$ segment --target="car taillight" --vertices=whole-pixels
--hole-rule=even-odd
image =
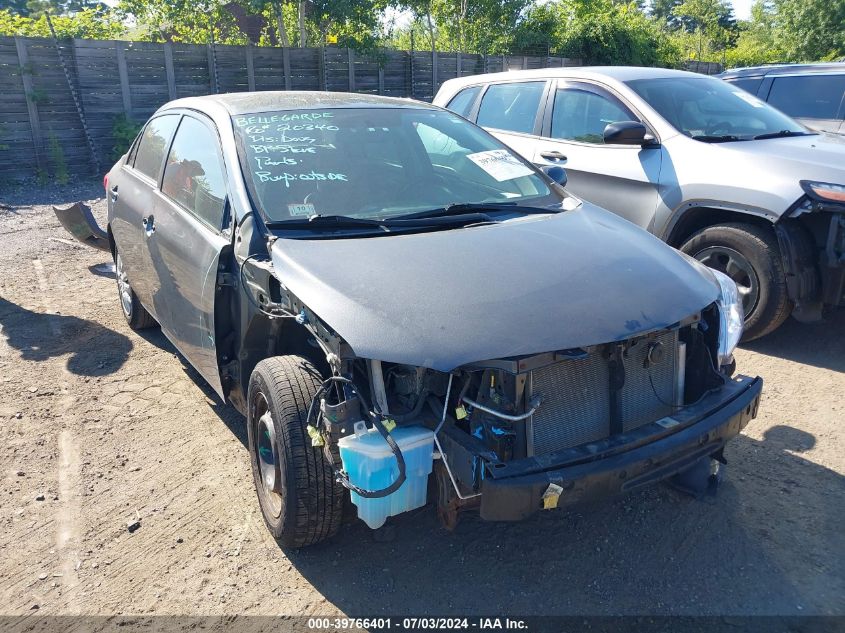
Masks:
[[[107,172],[104,176],[103,181],[103,185],[106,192],[108,192],[108,174]]]

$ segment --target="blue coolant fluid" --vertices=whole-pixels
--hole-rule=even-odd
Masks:
[[[381,527],[388,517],[421,507],[426,503],[427,479],[432,469],[434,433],[424,426],[397,427],[390,433],[401,450],[406,466],[406,480],[398,490],[383,498],[365,498],[351,491],[351,500],[358,508],[358,515],[372,530]],[[355,426],[355,434],[341,438],[338,443],[344,471],[348,474],[350,482],[363,489],[375,491],[386,488],[397,479],[399,471],[397,460],[388,444],[376,429],[367,430],[365,422],[357,422]]]

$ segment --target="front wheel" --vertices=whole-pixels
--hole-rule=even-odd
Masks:
[[[258,363],[251,375],[248,391],[248,442],[254,481],[264,521],[274,538],[286,547],[297,548],[314,544],[333,536],[341,525],[345,489],[336,482],[333,471],[321,448],[313,447],[306,429],[306,419],[309,406],[321,383],[319,373],[311,362],[300,356],[281,356],[266,359]]]
[[[788,296],[785,273],[776,237],[771,229],[750,224],[738,223],[730,223],[706,228],[691,236],[679,249],[710,267],[725,273],[736,283],[745,314],[745,329],[742,341],[753,340],[771,332],[781,325],[791,312],[793,307]]]

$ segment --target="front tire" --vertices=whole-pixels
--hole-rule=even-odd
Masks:
[[[745,311],[745,327],[742,340],[746,342],[764,336],[779,327],[792,311],[793,306],[788,296],[785,273],[779,248],[775,234],[770,228],[741,223],[727,223],[706,228],[695,234],[679,249],[705,264],[726,274],[736,282]]]
[[[331,537],[338,531],[342,518],[344,490],[335,480],[333,471],[321,448],[312,447],[306,428],[307,411],[320,385],[319,373],[311,362],[300,356],[281,356],[266,359],[258,363],[251,376],[248,391],[248,442],[254,481],[264,521],[274,538],[284,547],[297,548],[315,544]]]

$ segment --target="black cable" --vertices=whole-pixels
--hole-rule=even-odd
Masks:
[[[296,318],[297,315],[289,313],[277,313],[268,311],[260,304],[255,300],[250,291],[244,275],[244,272],[247,262],[251,259],[257,258],[259,254],[255,253],[246,257],[239,267],[239,273],[240,281],[248,300],[258,311],[267,316],[273,318]],[[270,305],[280,306],[282,304],[272,303]]]
[[[382,422],[384,415],[379,411],[371,414],[368,402],[352,380],[342,376],[331,376],[323,382],[313,398],[306,417],[306,425],[310,424],[311,420],[315,419],[315,428],[319,429],[322,425],[322,416],[318,414],[314,419],[316,403],[334,384],[342,384],[349,385],[360,399],[367,416],[370,417],[375,427],[386,441],[397,461],[399,473],[396,479],[388,486],[382,489],[373,491],[364,489],[352,483],[349,479],[348,474],[337,468],[328,442],[324,442],[324,453],[335,474],[337,481],[346,488],[365,498],[380,498],[388,496],[399,489],[406,480],[406,464],[400,448]]]

